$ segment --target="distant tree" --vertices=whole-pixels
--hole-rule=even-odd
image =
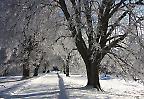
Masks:
[[[22,50],[23,49],[21,53],[22,57],[21,60],[23,64],[23,79],[28,78],[30,75],[30,67],[29,66],[30,62],[29,64],[30,60],[30,56],[32,52],[35,48],[36,46],[37,48],[37,44],[38,43],[34,44],[31,36],[27,39],[25,39],[25,40],[22,44],[22,48],[23,46]]]
[[[3,36],[2,41],[4,43],[0,44],[1,45],[8,45],[5,47],[12,47],[11,49],[16,46],[18,46],[19,56],[18,54],[17,60],[21,60],[18,63],[18,65],[23,64],[23,78],[27,78],[29,75],[31,62],[32,60],[32,56],[31,54],[35,52],[36,53],[38,53],[34,50],[39,47],[40,48],[43,50],[48,50],[49,48],[50,43],[52,43],[53,39],[55,36],[54,34],[56,30],[55,26],[55,17],[51,17],[50,15],[55,14],[51,12],[52,8],[54,11],[55,7],[50,7],[49,4],[49,0],[45,2],[46,1],[37,1],[33,0],[29,1],[25,0],[15,0],[17,1],[10,0],[6,0],[8,1],[3,1],[0,3],[0,7],[1,7],[0,11],[2,15],[0,17],[0,23],[1,21],[3,25],[0,25],[1,30],[0,31],[0,35],[3,34],[1,37]]]
[[[38,76],[38,72],[39,68],[41,65],[45,57],[44,57],[46,53],[42,53],[41,57],[38,62],[34,64],[35,68],[34,71],[34,75],[32,76]]]
[[[8,56],[7,58],[7,51],[6,53],[7,48],[1,48],[0,51],[0,67],[1,69],[0,74],[4,76],[6,76],[7,75],[9,70],[9,66],[7,64],[7,60]]]
[[[3,65],[5,62],[7,57],[6,48],[0,48],[0,65]]]

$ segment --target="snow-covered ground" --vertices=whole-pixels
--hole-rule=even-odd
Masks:
[[[93,89],[86,87],[85,86],[87,81],[85,76],[77,75],[71,75],[71,77],[65,77],[65,75],[64,74],[50,73],[48,74],[42,75],[38,77],[33,78],[26,80],[21,80],[23,81],[18,80],[22,77],[19,76],[13,77],[12,76],[8,77],[0,77],[0,99],[16,99],[14,98],[21,99],[144,99],[144,87],[143,85],[133,81],[129,81],[129,82],[122,79],[117,79],[111,78],[109,75],[107,78],[101,77],[101,80],[100,80],[102,88],[103,88],[104,92],[99,92],[95,89],[93,87]]]

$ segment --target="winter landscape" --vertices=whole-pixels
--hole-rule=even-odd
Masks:
[[[0,0],[0,99],[144,99],[144,0]]]

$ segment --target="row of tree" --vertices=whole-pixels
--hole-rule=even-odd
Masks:
[[[7,39],[6,43],[10,46],[12,40],[13,42],[12,44],[17,46],[19,55],[19,59],[23,68],[23,77],[25,78],[29,77],[30,65],[34,64],[36,71],[38,70],[43,59],[47,59],[43,55],[48,54],[46,55],[56,54],[60,55],[62,59],[65,64],[63,68],[67,76],[69,76],[69,71],[70,66],[74,64],[80,66],[85,65],[87,77],[88,82],[87,85],[97,88],[97,90],[101,90],[99,78],[100,71],[104,70],[104,72],[110,68],[114,68],[119,69],[124,76],[127,73],[135,79],[141,75],[143,75],[143,54],[142,54],[144,46],[143,45],[143,33],[144,29],[143,22],[144,24],[143,7],[144,3],[143,0],[41,0],[43,1],[37,0],[14,0],[7,0],[10,2],[4,1],[1,2],[1,6],[3,6],[2,14],[0,18],[5,27],[0,33],[5,33],[12,39]],[[7,5],[9,9],[4,9]],[[103,69],[104,64],[106,64],[105,69]],[[10,36],[12,35],[18,35],[16,36]],[[37,71],[36,73],[33,75],[37,75]],[[79,59],[77,61],[74,59]],[[110,67],[108,65],[109,63]]]

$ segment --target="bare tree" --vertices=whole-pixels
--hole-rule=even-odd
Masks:
[[[96,88],[98,89],[96,90],[101,90],[100,84],[99,81],[99,67],[102,60],[108,53],[111,53],[112,49],[118,47],[122,47],[121,42],[131,33],[130,30],[131,29],[129,23],[129,13],[131,13],[136,10],[135,7],[143,5],[142,1],[137,1],[129,2],[129,0],[68,0],[70,1],[62,0],[54,0],[60,7],[67,21],[69,29],[74,40],[75,40],[75,44],[82,58],[85,63],[87,71],[87,75],[88,81],[87,85],[90,85]],[[143,20],[143,16],[140,17],[136,16],[137,17],[135,23],[140,22]],[[88,38],[86,39],[88,40],[84,40],[84,37]],[[130,7],[134,7],[131,10]]]

